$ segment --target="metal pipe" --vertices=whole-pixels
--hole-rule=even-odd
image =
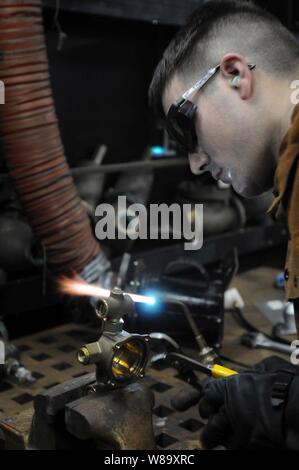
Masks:
[[[103,173],[105,174],[121,172],[133,171],[141,169],[146,170],[157,170],[165,168],[178,167],[188,167],[188,160],[181,158],[174,158],[172,159],[145,161],[136,161],[130,162],[101,165],[100,166],[96,165],[78,167],[70,169],[69,174],[73,176],[79,176],[98,173]],[[10,178],[10,174],[0,174],[0,181],[6,180]]]

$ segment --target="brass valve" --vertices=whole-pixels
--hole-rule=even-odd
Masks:
[[[96,375],[97,385],[104,385],[114,387],[119,387],[124,386],[144,376],[145,370],[148,360],[149,349],[148,345],[149,339],[148,335],[131,334],[123,330],[124,321],[123,316],[130,313],[134,310],[134,303],[129,295],[124,294],[119,288],[114,288],[107,299],[100,299],[96,306],[96,312],[98,316],[102,321],[102,327],[100,337],[96,342],[85,344],[79,350],[77,356],[79,362],[84,365],[91,364],[96,364]]]

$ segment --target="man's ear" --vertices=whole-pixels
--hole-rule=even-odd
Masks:
[[[220,63],[220,70],[223,77],[227,80],[228,86],[233,87],[232,80],[238,76],[239,80],[237,86],[235,86],[235,90],[240,94],[241,99],[245,100],[249,99],[252,95],[253,89],[253,85],[254,77],[252,71],[248,68],[248,63],[243,56],[235,53],[228,53],[223,56]]]

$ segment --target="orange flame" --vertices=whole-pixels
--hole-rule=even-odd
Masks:
[[[58,288],[61,293],[70,295],[75,296],[84,296],[91,297],[106,298],[110,296],[111,291],[107,289],[104,289],[97,285],[88,283],[83,279],[77,275],[73,278],[61,277],[58,281]],[[134,302],[147,303],[145,304],[153,305],[155,302],[155,298],[153,297],[141,295],[130,293],[123,293],[130,296]]]
[[[87,282],[77,275],[73,278],[62,277],[58,281],[58,285],[60,293],[76,296],[101,297],[109,297],[110,291],[106,289],[103,289],[97,285],[87,283]]]

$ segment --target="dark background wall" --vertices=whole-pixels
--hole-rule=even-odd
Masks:
[[[81,158],[91,157],[97,146],[102,143],[108,146],[106,161],[113,162],[139,158],[148,142],[156,140],[153,136],[153,122],[148,107],[147,92],[153,70],[164,48],[176,30],[174,27],[162,27],[140,22],[110,18],[101,18],[80,13],[61,13],[60,18],[61,26],[67,35],[61,50],[57,50],[58,34],[52,27],[52,12],[45,12],[46,35],[51,73],[51,77],[59,121],[68,159],[72,164],[76,164]]]

